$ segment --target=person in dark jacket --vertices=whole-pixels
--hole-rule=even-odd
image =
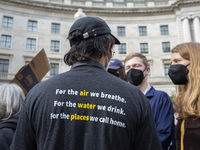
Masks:
[[[23,92],[21,88],[17,85],[12,83],[13,84],[4,84],[0,86],[0,149],[3,150],[9,150],[16,128],[17,124],[18,117],[18,113],[19,113],[23,102],[24,102],[25,97]]]
[[[34,86],[28,94],[21,112],[15,135],[11,146],[11,150],[161,150],[161,147],[155,125],[150,105],[148,101],[139,89],[116,77],[107,72],[106,69],[112,56],[112,51],[114,44],[120,44],[119,40],[111,34],[111,31],[105,21],[97,17],[84,17],[76,21],[71,27],[69,31],[68,37],[71,47],[64,57],[65,63],[71,66],[71,69],[65,73],[59,74]]]
[[[174,121],[174,114],[173,107],[172,103],[168,94],[163,91],[157,90],[152,86],[149,85],[147,80],[147,76],[150,71],[150,69],[147,58],[143,55],[140,53],[131,53],[125,57],[125,69],[127,76],[127,80],[132,84],[138,87],[144,94],[148,99],[152,109],[156,125],[160,140],[161,141],[163,150],[168,150],[168,148],[174,135],[174,126],[175,128]]]

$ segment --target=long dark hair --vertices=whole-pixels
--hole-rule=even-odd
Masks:
[[[103,52],[106,52],[110,43],[112,43],[111,44],[110,48],[112,49],[115,42],[115,39],[109,34],[102,35],[95,37],[90,38],[83,40],[79,40],[78,38],[80,34],[82,34],[79,30],[72,32],[68,37],[68,39],[72,45],[70,50],[65,54],[64,58],[64,62],[68,65],[72,65],[77,62],[80,61],[88,60],[92,58],[99,59],[102,57]]]

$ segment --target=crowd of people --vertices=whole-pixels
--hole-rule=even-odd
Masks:
[[[176,85],[176,93],[172,102],[169,96],[166,92],[156,89],[148,83],[148,75],[150,71],[150,66],[146,57],[140,53],[131,53],[126,56],[125,60],[121,60],[114,58],[113,46],[121,43],[112,33],[106,22],[102,19],[97,17],[84,17],[75,21],[71,27],[68,34],[68,38],[70,45],[70,50],[64,55],[64,62],[72,68],[68,71],[57,75],[34,86],[29,92],[25,98],[23,91],[18,85],[9,83],[0,86],[0,150],[50,150],[108,150],[198,150],[200,138],[200,90],[199,86],[200,78],[200,43],[192,42],[186,43],[182,43],[174,47],[171,52],[171,63],[168,74],[173,83]],[[177,124],[174,122],[178,120]]]

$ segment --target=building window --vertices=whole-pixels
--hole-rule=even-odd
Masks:
[[[29,20],[28,23],[28,31],[36,32],[37,30],[37,21],[35,21]]]
[[[140,52],[144,54],[144,53],[148,53],[148,43],[140,43]]]
[[[0,59],[0,73],[8,73],[9,60],[5,59]]]
[[[9,35],[1,35],[1,47],[5,47],[10,48],[11,46],[11,36]]]
[[[164,70],[165,76],[168,76],[168,72],[170,65],[171,64],[164,64]]]
[[[118,53],[121,54],[126,54],[126,43],[121,43],[118,47]]]
[[[125,36],[125,27],[117,27],[118,35],[119,36]]]
[[[148,0],[132,0],[135,2],[146,2]]]
[[[50,63],[50,76],[53,76],[58,74],[59,66],[59,64],[57,63]]]
[[[125,2],[125,0],[113,0],[113,2]]]
[[[139,29],[139,35],[142,36],[147,36],[147,27],[145,26],[140,26]]]
[[[50,1],[61,2],[63,2],[63,0],[48,0]]]
[[[51,32],[51,33],[55,34],[59,34],[60,32],[60,24],[54,23],[52,23]]]
[[[25,60],[25,65],[30,63],[30,61],[29,60]]]
[[[4,16],[3,19],[3,27],[8,28],[12,28],[13,26],[13,18],[12,17],[8,17]]]
[[[36,50],[36,39],[32,38],[27,38],[26,48],[29,50]]]
[[[170,46],[170,42],[162,42],[162,49],[164,53],[166,53],[170,52],[170,48],[171,50]]]
[[[57,41],[52,40],[51,43],[51,51],[54,52],[59,52],[60,47],[60,43],[61,42]]]
[[[151,69],[147,76],[150,77],[151,75]]]
[[[161,35],[169,35],[168,26],[169,25],[162,25],[161,27],[160,25]]]

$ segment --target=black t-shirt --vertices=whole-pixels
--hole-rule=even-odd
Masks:
[[[77,63],[73,65],[70,71],[57,75],[50,79],[36,85],[27,95],[21,114],[11,150],[94,150],[161,150],[161,148],[149,102],[138,88],[108,73],[100,63],[91,60],[84,63]]]

